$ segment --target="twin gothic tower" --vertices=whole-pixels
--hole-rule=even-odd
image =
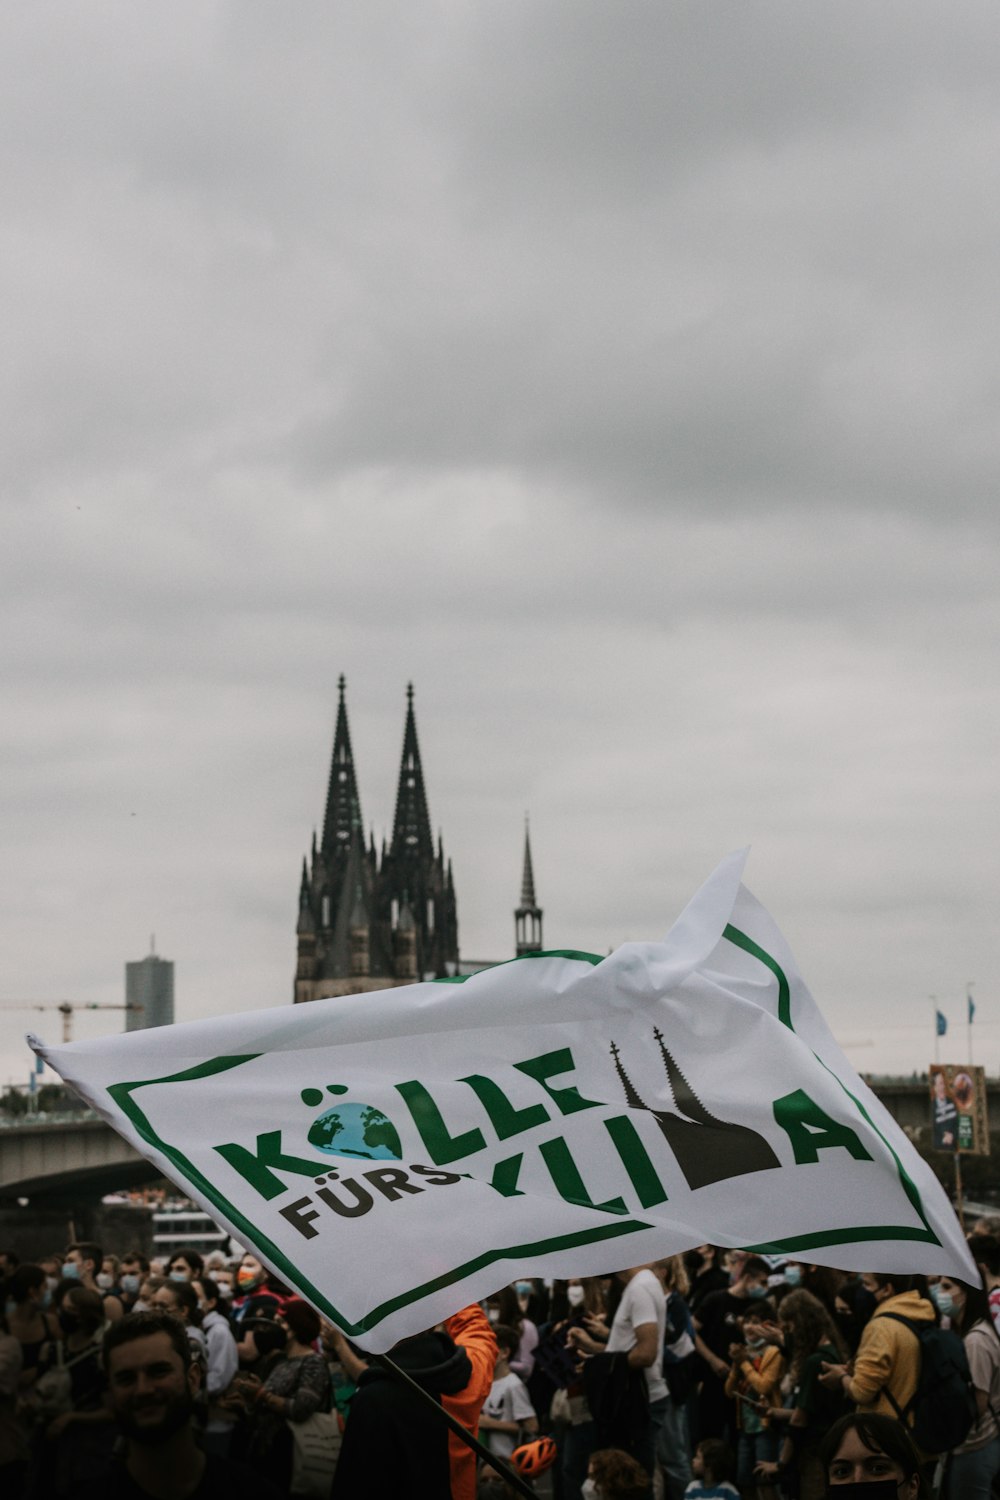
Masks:
[[[456,901],[451,862],[446,861],[440,836],[435,847],[428,810],[415,721],[412,684],[407,689],[407,706],[392,839],[377,853],[373,834],[366,846],[345,702],[345,680],[342,675],[322,835],[318,844],[314,833],[310,858],[303,861],[298,906],[295,1003],[397,986],[423,979],[458,975],[486,965],[460,963]],[[517,954],[540,950],[542,913],[536,903],[529,841],[526,832],[521,902],[515,913]]]
[[[377,854],[373,834],[366,846],[345,702],[345,678],[339,677],[339,699],[322,836],[318,845],[314,833],[310,861],[303,860],[297,929],[298,948],[294,1002],[373,990],[458,973],[457,911],[450,859],[446,862],[440,837],[435,848],[427,805],[413,705],[413,685],[407,688],[408,701],[392,838]]]

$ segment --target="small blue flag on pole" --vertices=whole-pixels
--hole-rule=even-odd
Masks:
[[[971,993],[967,993],[968,1015],[968,1024],[972,1024],[975,1012],[975,1005],[971,995]]]
[[[936,1013],[936,1032],[937,1036],[944,1036],[947,1031],[947,1019],[939,1009]]]

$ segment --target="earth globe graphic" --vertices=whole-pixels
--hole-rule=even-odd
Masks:
[[[378,1108],[358,1102],[339,1103],[322,1114],[310,1127],[307,1138],[310,1145],[327,1155],[367,1160],[400,1160],[402,1156],[401,1142],[393,1124]]]

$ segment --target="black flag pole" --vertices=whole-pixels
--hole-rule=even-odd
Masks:
[[[392,1376],[400,1381],[421,1397],[444,1421],[451,1430],[477,1455],[498,1471],[509,1485],[528,1500],[537,1500],[536,1492],[519,1473],[503,1460],[490,1452],[461,1421],[454,1417],[426,1390],[388,1356],[383,1354],[367,1357],[386,1368]]]

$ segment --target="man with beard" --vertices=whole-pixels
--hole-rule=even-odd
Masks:
[[[162,1310],[131,1314],[111,1326],[104,1338],[103,1352],[111,1411],[126,1441],[122,1459],[113,1466],[107,1478],[79,1494],[79,1500],[279,1500],[279,1492],[250,1469],[204,1453],[197,1443],[192,1421],[200,1382],[200,1366],[192,1361],[186,1331],[177,1319]]]

